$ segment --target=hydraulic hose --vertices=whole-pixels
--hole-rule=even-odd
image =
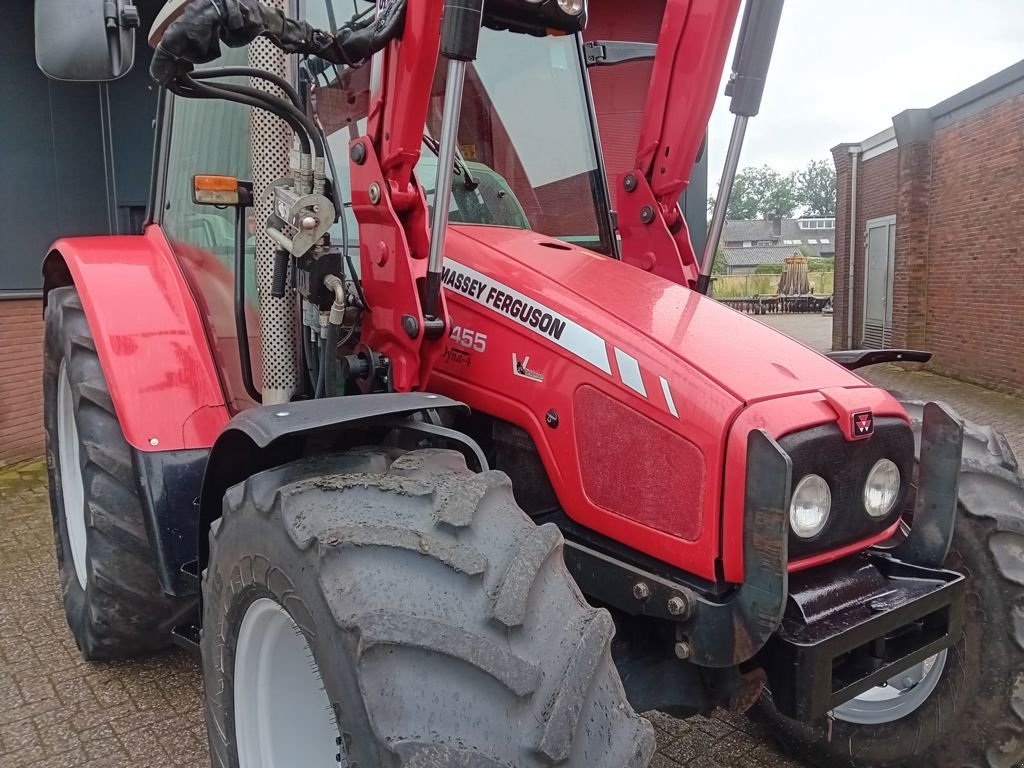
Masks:
[[[304,107],[298,92],[287,80],[273,73],[250,67],[218,67],[197,70],[190,73],[191,77],[196,80],[226,77],[246,77],[262,79],[273,84],[283,91],[296,109],[302,111]]]
[[[337,348],[340,326],[330,322],[327,326],[324,339],[325,347],[325,353],[321,360],[321,365],[324,370],[324,393],[326,397],[332,397],[336,395],[337,364]]]
[[[197,82],[185,74],[166,85],[172,93],[189,98],[223,99],[270,112],[288,123],[298,138],[304,154],[311,154],[312,144],[303,120],[299,120],[292,112],[293,108],[285,101],[266,93],[254,89],[238,90],[244,86],[230,86],[226,84],[212,85]]]
[[[312,142],[313,154],[318,158],[324,158],[324,137],[304,112],[283,99],[247,85],[239,85],[232,83],[204,84],[209,88],[218,88],[236,94],[260,99],[273,104],[274,109],[268,111],[286,121],[293,126],[296,120],[302,127],[302,131],[297,131],[300,143],[304,132]],[[291,116],[292,121],[285,117],[287,115]],[[195,78],[195,74],[188,76]],[[305,150],[306,154],[310,151]]]

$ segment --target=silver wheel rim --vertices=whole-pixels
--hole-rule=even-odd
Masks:
[[[66,360],[62,360],[59,368],[57,402],[57,433],[59,468],[65,525],[75,573],[80,586],[85,590],[87,581],[86,559],[87,541],[87,530],[85,518],[84,486],[80,462],[79,442],[72,391],[67,373]]]
[[[239,629],[234,666],[234,704],[236,745],[241,768],[292,768],[299,766],[314,768],[338,768],[336,756],[341,753],[340,765],[347,766],[347,760],[337,742],[339,730],[317,666],[304,635],[286,611],[272,599],[259,598],[248,607]]]
[[[861,725],[876,725],[893,722],[909,715],[915,711],[931,696],[942,676],[947,660],[948,650],[944,650],[891,678],[884,685],[873,688],[836,708],[833,713],[837,719]]]

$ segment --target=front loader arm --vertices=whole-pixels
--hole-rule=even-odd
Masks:
[[[349,148],[353,209],[360,226],[362,285],[371,309],[363,324],[363,342],[389,357],[392,367],[391,387],[399,391],[418,390],[426,384],[433,366],[443,350],[445,334],[428,333],[420,286],[425,284],[430,240],[428,209],[422,188],[412,174],[420,155],[434,76],[439,56],[444,0],[419,0],[408,5],[404,34],[390,43],[373,62],[367,135],[354,140]],[[447,328],[446,303],[442,292],[438,314]]]
[[[678,201],[687,184],[711,115],[740,6],[740,0],[667,0],[650,84],[634,169],[618,180],[627,194],[620,194],[619,228],[622,239],[622,259],[627,262],[691,288],[696,285],[699,268]]]

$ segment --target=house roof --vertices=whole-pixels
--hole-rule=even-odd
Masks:
[[[797,247],[791,246],[755,246],[743,248],[724,248],[725,263],[731,267],[737,267],[767,265],[783,265],[786,258],[796,255],[800,255]]]
[[[799,225],[800,219],[781,219],[781,233],[777,236],[772,233],[773,226],[772,222],[763,220],[744,220],[726,221],[722,241],[727,242],[751,242],[751,247],[759,247],[753,244],[759,241],[771,241],[773,245],[789,250],[791,255],[794,250],[798,251],[801,244],[812,250],[814,258],[825,254],[832,256],[835,251],[835,229],[801,229]],[[807,217],[811,218],[834,218],[832,217]],[[780,263],[778,262],[759,262],[763,263]]]
[[[773,239],[772,228],[772,222],[763,220],[727,220],[724,228],[723,239],[729,241],[752,241]]]

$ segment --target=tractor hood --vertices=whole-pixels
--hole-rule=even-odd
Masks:
[[[529,231],[481,226],[451,226],[448,256],[575,320],[580,325],[636,357],[648,357],[651,342],[692,367],[744,404],[827,388],[867,386],[864,380],[822,355],[779,332],[698,293],[631,266]]]

